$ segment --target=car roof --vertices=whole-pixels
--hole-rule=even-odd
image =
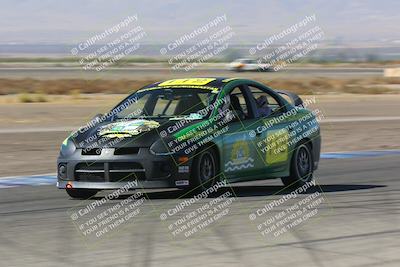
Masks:
[[[147,85],[134,93],[155,90],[161,90],[175,88],[181,88],[183,89],[188,88],[209,90],[213,93],[219,93],[221,90],[223,88],[230,83],[235,83],[234,87],[235,86],[245,83],[252,85],[260,86],[265,88],[276,93],[276,95],[282,99],[282,101],[287,102],[287,100],[281,96],[282,92],[277,91],[259,82],[253,80],[242,78],[211,77],[198,77],[194,78],[184,78],[161,81]]]
[[[179,88],[189,88],[206,89],[210,89],[215,91],[219,91],[223,86],[230,82],[234,80],[238,80],[241,78],[236,78],[214,77],[198,77],[194,78],[184,78],[167,80],[154,83],[146,86],[138,91],[144,91],[156,89]]]
[[[221,77],[198,77],[194,78],[184,78],[161,81],[148,85],[135,92],[141,92],[155,90],[160,90],[178,88],[190,88],[204,90],[210,90],[214,93],[218,93],[223,88],[230,83],[239,83],[237,84],[246,83],[261,86],[269,89],[273,91],[275,90],[261,83],[256,81],[243,78],[239,78],[235,77],[231,78]]]

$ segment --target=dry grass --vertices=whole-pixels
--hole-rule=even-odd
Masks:
[[[96,80],[71,79],[40,80],[32,79],[0,79],[0,95],[15,94],[22,94],[20,100],[26,102],[30,102],[29,98],[29,94],[42,95],[35,98],[45,101],[45,95],[69,95],[75,99],[81,99],[81,94],[94,93],[120,93],[125,94],[136,90],[148,84],[155,82],[157,80],[128,80],[124,79],[114,80],[109,80],[95,79]],[[400,78],[380,78],[352,79],[317,78],[303,79],[278,79],[271,81],[258,80],[273,88],[284,89],[300,94],[321,94],[338,93],[369,94],[399,93],[400,90],[390,89],[384,86],[386,84],[400,84]]]
[[[49,100],[45,94],[41,93],[30,94],[28,93],[22,93],[18,95],[18,101],[22,103],[39,103],[48,102]]]
[[[139,81],[122,79],[118,80],[105,80],[97,79],[93,80],[75,79],[67,79],[41,80],[27,78],[25,79],[0,79],[0,95],[12,94],[16,94],[24,92],[27,93],[34,93],[40,91],[49,94],[63,94],[68,95],[72,94],[74,90],[80,93],[127,93],[142,87],[147,84],[155,82],[157,80],[145,80]]]
[[[23,94],[19,94],[18,97],[19,102],[24,103],[32,103],[33,101],[33,99],[31,95],[26,93],[21,93]]]
[[[70,97],[74,100],[85,100],[88,98],[82,95],[79,89],[72,89],[69,93]]]

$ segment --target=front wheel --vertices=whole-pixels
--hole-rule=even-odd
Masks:
[[[307,183],[311,182],[313,178],[313,162],[312,155],[310,147],[306,144],[300,144],[296,149],[293,154],[291,162],[290,171],[290,176],[280,178],[285,186],[290,186],[295,188],[300,187]]]
[[[197,188],[199,191],[203,191],[215,184],[215,177],[218,173],[217,174],[218,168],[218,162],[217,158],[216,153],[213,148],[207,148],[198,155],[197,155],[193,163],[193,177],[192,181],[193,186]]]
[[[94,196],[98,191],[99,190],[87,189],[83,189],[67,188],[66,191],[69,196],[75,199],[87,199]]]

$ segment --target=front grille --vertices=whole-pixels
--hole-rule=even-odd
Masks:
[[[110,176],[110,181],[132,181],[136,179],[139,180],[145,180],[145,170],[141,164],[140,163],[130,162],[112,162],[114,163],[110,163],[110,170],[109,168]]]
[[[76,176],[76,180],[86,182],[105,182],[105,179],[104,172],[102,173],[77,173]]]
[[[87,162],[77,164],[75,170],[75,178],[77,181],[98,182],[104,182],[108,181],[113,182],[121,182],[139,180],[146,180],[145,170],[140,163],[132,162],[110,162],[112,163]]]
[[[100,171],[98,170],[104,171],[104,163],[96,162],[84,162],[77,164],[75,170],[77,172],[95,171]]]
[[[145,180],[145,174],[143,173],[136,173],[116,172],[112,172],[114,173],[110,173],[109,180],[110,178],[110,182],[125,182],[137,180],[141,180],[141,181]]]
[[[123,172],[124,171],[135,170],[144,171],[143,167],[140,163],[134,162],[114,162],[110,163],[110,171],[113,170],[119,170]]]
[[[80,163],[76,165],[75,172],[75,176],[76,180],[82,181],[103,182],[105,181],[104,164],[105,163],[91,162],[83,162],[85,163]]]

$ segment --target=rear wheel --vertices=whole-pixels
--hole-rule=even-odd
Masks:
[[[307,183],[312,181],[313,177],[313,162],[311,150],[308,145],[303,143],[298,146],[294,152],[292,157],[290,171],[290,175],[286,177],[282,177],[281,179],[284,185],[293,187],[297,188]]]
[[[99,190],[87,189],[83,189],[67,188],[66,191],[69,196],[76,199],[87,199],[94,196],[98,191]]]

